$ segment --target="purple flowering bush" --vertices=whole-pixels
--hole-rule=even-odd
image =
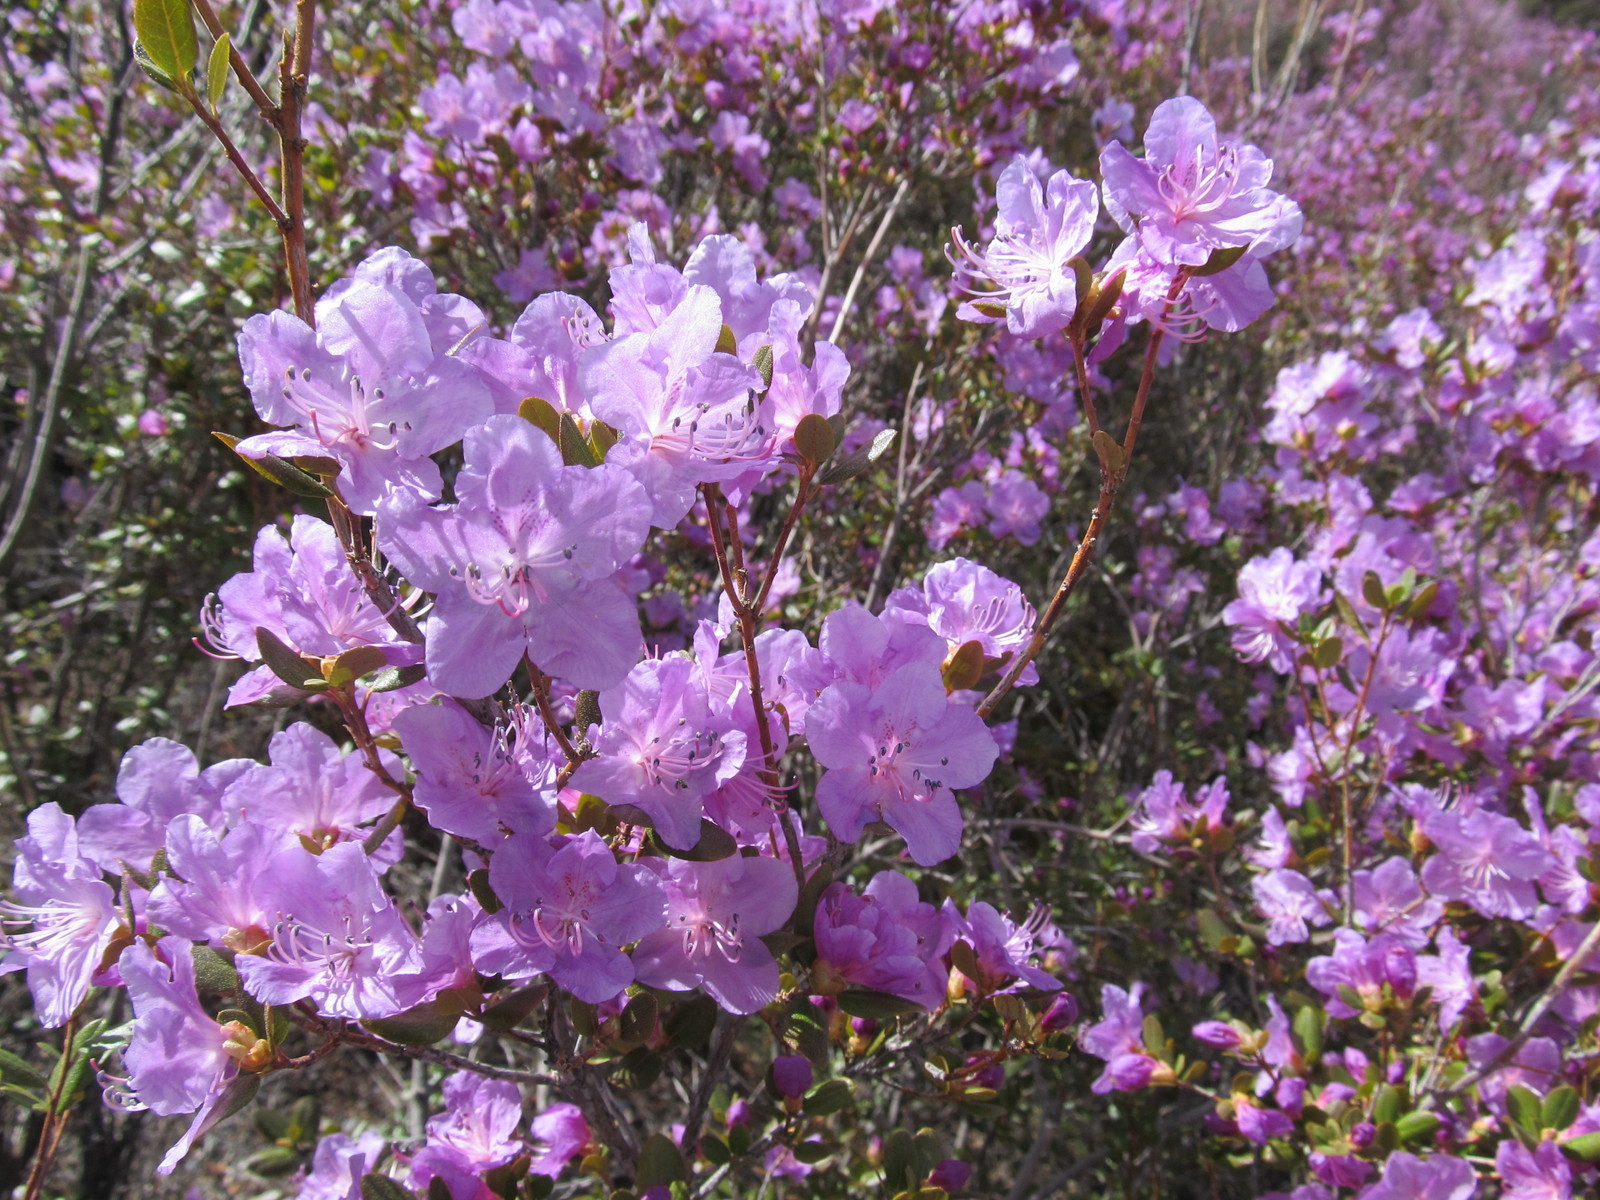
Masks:
[[[0,1182],[28,1200],[54,1194],[483,1200],[549,1197],[1218,1195],[1298,1200],[1583,1196],[1600,1179],[1600,897],[1597,872],[1600,572],[1600,88],[1595,37],[1486,0],[1210,9],[1176,3],[603,5],[584,0],[475,0],[236,13],[200,0],[134,0],[125,12],[32,0],[7,16],[0,300],[26,335],[0,352],[12,408],[0,537],[7,671],[0,749],[16,848],[0,919],[0,1093],[9,1103]]]

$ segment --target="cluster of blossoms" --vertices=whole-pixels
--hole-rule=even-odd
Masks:
[[[1221,1051],[1220,1078],[1235,1080],[1208,1121],[1232,1145],[1302,1158],[1308,1177],[1291,1199],[1483,1196],[1490,1164],[1504,1197],[1564,1200],[1593,1190],[1600,1150],[1600,1107],[1592,1099],[1597,821],[1597,599],[1595,330],[1600,327],[1600,246],[1589,228],[1600,205],[1597,147],[1559,127],[1521,147],[1530,165],[1514,227],[1497,245],[1460,253],[1458,278],[1443,277],[1426,306],[1399,313],[1362,339],[1283,369],[1266,404],[1267,465],[1219,499],[1242,517],[1232,528],[1257,553],[1238,574],[1237,597],[1219,611],[1238,661],[1259,671],[1249,720],[1259,732],[1240,769],[1260,782],[1253,807],[1220,780],[1195,791],[1164,772],[1134,798],[1132,846],[1141,853],[1206,864],[1218,903],[1192,931],[1223,972],[1263,984],[1255,1005],[1227,999],[1192,1028],[1191,1059],[1149,1025],[1156,998],[1147,984],[1103,986],[1102,1015],[1081,1041],[1107,1064],[1096,1088],[1133,1090],[1216,1077],[1206,1059]],[[1166,504],[1190,547],[1214,546],[1217,534],[1184,491]],[[1270,532],[1285,525],[1303,531],[1292,550]]]
[[[811,804],[835,845],[892,830],[914,862],[931,867],[959,852],[964,826],[956,791],[983,783],[1010,737],[979,716],[976,683],[1023,653],[1037,619],[1017,585],[964,558],[942,564],[874,612],[850,603],[826,617],[815,646],[798,629],[757,630],[741,530],[754,501],[798,474],[797,516],[832,452],[848,365],[831,343],[802,341],[811,294],[794,275],[761,276],[740,240],[709,236],[680,269],[659,261],[642,225],[613,275],[610,326],[574,295],[538,297],[501,339],[471,300],[439,292],[427,266],[394,248],[370,256],[316,302],[314,326],[282,312],[250,318],[238,338],[246,383],[262,418],[287,428],[238,441],[239,454],[330,495],[335,523],[306,516],[257,536],[253,569],[224,584],[203,615],[216,652],[263,664],[232,689],[230,705],[330,702],[356,744],[345,748],[305,723],[275,737],[268,760],[199,765],[176,743],[147,742],[124,760],[116,804],[73,820],[51,804],[32,814],[7,915],[8,970],[25,969],[46,1025],[66,1023],[94,985],[127,987],[135,1018],[107,1096],[120,1106],[196,1116],[162,1164],[167,1172],[271,1070],[287,1068],[285,1015],[330,1048],[363,1022],[362,1044],[481,1036],[501,996],[547,980],[607,1021],[645,994],[703,991],[727,1014],[754,1015],[793,994],[769,940],[791,925],[805,931],[813,1006],[869,1002],[937,1012],[957,996],[1060,989],[1038,960],[1065,963],[1073,949],[1040,908],[1018,923],[984,901],[934,906],[905,875],[884,870],[861,892],[830,878]],[[1037,315],[1093,227],[1093,187],[1055,177],[1048,209],[1021,159],[1001,176],[1002,227],[985,255],[961,243],[1038,335],[1066,321]],[[460,1075],[420,1149],[397,1151],[414,1184],[465,1196],[522,1152],[514,1087]],[[642,555],[652,532],[693,531],[705,525],[718,552],[725,595],[684,651],[646,653],[639,611]],[[407,853],[406,808],[461,847],[472,886],[409,910],[385,882]],[[349,1140],[324,1144],[311,1179],[356,1180],[376,1167],[382,1148]],[[582,1119],[557,1106],[540,1117],[551,1174],[590,1141]],[[376,552],[403,578],[403,599],[371,563],[352,571],[351,522],[366,516]],[[803,748],[819,769],[813,802],[794,804],[783,765]],[[1059,202],[1066,195],[1087,224],[1061,240]],[[448,486],[434,455],[459,444],[460,464]],[[1206,238],[1205,212],[1173,244]],[[214,1016],[200,989],[229,1002]]]

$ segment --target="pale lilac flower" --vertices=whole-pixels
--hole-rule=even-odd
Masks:
[[[355,1020],[393,1015],[403,1008],[394,990],[396,980],[415,965],[416,937],[381,887],[373,863],[357,842],[340,842],[316,856],[288,857],[272,879],[259,881],[276,896],[275,919],[264,956],[241,955],[236,963],[245,989],[263,1003],[286,1004],[309,998],[324,1015]]]
[[[167,829],[166,847],[169,873],[163,874],[148,897],[149,916],[161,928],[196,942],[210,942],[245,954],[268,944],[277,899],[277,879],[304,866],[309,854],[290,831],[244,822],[221,834],[193,815],[175,819]]]
[[[574,1104],[560,1102],[549,1106],[530,1122],[530,1132],[535,1140],[544,1144],[544,1149],[533,1158],[529,1168],[531,1173],[554,1178],[560,1174],[571,1159],[582,1154],[592,1142],[593,1136],[581,1110]]]
[[[238,1069],[236,1061],[227,1051],[228,1033],[203,1008],[197,996],[191,943],[178,936],[163,937],[154,950],[138,940],[119,958],[119,970],[128,989],[135,1017],[132,1038],[122,1057],[130,1073],[131,1089],[141,1106],[162,1115],[193,1112]]]
[[[1358,1200],[1468,1200],[1476,1191],[1477,1177],[1471,1165],[1463,1160],[1441,1154],[1424,1159],[1403,1151],[1392,1154],[1385,1164],[1382,1178],[1359,1194]]]
[[[450,445],[493,411],[492,398],[471,367],[448,353],[485,320],[481,312],[459,297],[434,294],[434,278],[424,265],[394,247],[375,254],[316,302],[316,330],[284,311],[250,317],[238,337],[245,382],[263,419],[295,431],[257,435],[237,444],[241,455],[330,456],[340,461],[339,486],[344,499],[358,512],[371,514],[388,485],[428,500],[438,496],[443,481],[430,455]]]
[[[631,864],[619,865],[611,848],[591,829],[553,848],[547,839],[515,834],[498,848],[490,864],[490,883],[506,908],[474,931],[472,945],[479,970],[515,979],[547,972],[561,986],[591,1004],[609,1000],[635,979],[633,965],[620,948],[662,927],[666,906],[660,883],[650,871]]]
[[[699,839],[705,798],[735,776],[746,762],[746,734],[714,715],[697,663],[683,654],[639,662],[619,685],[601,692],[600,705],[604,718],[594,746],[598,756],[583,763],[572,777],[572,784],[613,804],[628,804],[643,810],[666,845],[683,850],[691,849]]]
[[[1478,997],[1470,965],[1470,948],[1460,941],[1454,930],[1447,926],[1440,930],[1435,940],[1439,951],[1437,955],[1418,957],[1418,985],[1430,987],[1432,1000],[1440,1007],[1439,1023],[1442,1030],[1452,1029]]]
[[[435,1174],[449,1178],[457,1172],[476,1175],[506,1163],[526,1150],[524,1141],[515,1135],[522,1118],[521,1092],[514,1083],[490,1079],[468,1072],[456,1072],[443,1081],[442,1093],[445,1109],[426,1123],[427,1144],[412,1159],[412,1180],[424,1189]]]
[[[1332,920],[1330,913],[1332,897],[1320,891],[1301,873],[1287,868],[1281,868],[1253,878],[1251,884],[1257,911],[1270,922],[1267,934],[1268,943],[1275,946],[1306,941],[1310,937],[1308,925],[1328,925]]]
[[[430,509],[391,492],[381,508],[379,544],[410,580],[436,593],[426,630],[428,675],[443,692],[471,698],[489,695],[508,680],[525,654],[546,671],[582,687],[605,688],[620,681],[638,657],[642,642],[636,605],[610,578],[641,548],[648,529],[649,500],[641,487],[619,468],[604,463],[591,469],[564,465],[552,440],[529,422],[500,414],[470,432],[465,440],[465,466],[456,479],[457,505]]]
[[[815,914],[815,935],[818,957],[814,975],[833,990],[855,987],[890,993],[932,1010],[943,1006],[949,977],[942,960],[957,935],[947,915],[919,899],[915,883],[897,872],[883,871],[876,875],[859,896],[842,883],[832,884],[824,893]]]
[[[1298,237],[1302,221],[1298,206],[1268,188],[1274,165],[1255,146],[1218,141],[1215,121],[1203,104],[1189,96],[1164,101],[1154,112],[1144,138],[1145,159],[1136,159],[1117,141],[1100,154],[1106,210],[1124,231],[1136,235],[1140,250],[1161,266],[1202,266],[1218,248],[1249,247],[1259,256],[1288,245]]]
[[[1157,771],[1150,786],[1142,791],[1135,801],[1135,811],[1131,822],[1133,848],[1142,853],[1152,853],[1168,845],[1182,844],[1197,834],[1200,829],[1219,829],[1227,823],[1227,808],[1230,798],[1225,778],[1219,777],[1198,790],[1191,801],[1183,784],[1175,782],[1170,771]]]
[[[1419,949],[1427,944],[1431,927],[1443,913],[1443,902],[1433,897],[1426,897],[1409,862],[1397,856],[1386,860],[1375,870],[1358,870],[1353,874],[1354,925],[1369,934],[1390,933]]]
[[[1032,963],[1040,950],[1036,943],[1049,921],[1049,909],[1039,904],[1022,923],[1017,923],[984,901],[972,901],[964,916],[957,911],[952,900],[946,899],[945,911],[960,937],[972,947],[981,977],[974,981],[987,992],[1008,991],[1029,987],[1052,991],[1061,989],[1061,982]]]
[[[1418,980],[1418,964],[1414,950],[1404,942],[1389,935],[1381,935],[1369,942],[1353,929],[1340,928],[1334,931],[1335,948],[1332,954],[1311,959],[1306,970],[1306,979],[1327,997],[1325,1006],[1331,1015],[1341,1018],[1358,1017],[1359,1011],[1346,1003],[1341,993],[1341,987],[1348,987],[1357,993],[1363,1005],[1378,1008],[1387,988],[1396,999],[1405,1000],[1414,994]]]
[[[300,653],[316,657],[336,655],[360,645],[382,647],[388,666],[411,665],[421,660],[421,647],[402,641],[352,572],[344,549],[330,524],[304,514],[293,517],[287,540],[275,525],[259,530],[253,550],[253,570],[232,576],[207,603],[200,613],[200,623],[214,652],[254,663],[261,660],[256,630],[263,628]],[[229,691],[228,707],[297,694],[263,665],[236,682]]]
[[[26,968],[29,987],[40,1022],[48,1029],[63,1025],[84,999],[103,958],[124,922],[110,886],[102,880],[100,869],[79,852],[75,822],[52,801],[28,814],[28,834],[17,841],[11,901],[0,901],[0,948],[8,952],[0,965],[0,974]]]
[[[1464,900],[1485,915],[1524,918],[1531,916],[1538,901],[1534,881],[1551,869],[1556,861],[1534,836],[1511,818],[1480,809],[1464,817],[1457,811],[1438,811],[1428,815],[1422,826],[1436,850],[1424,865],[1422,879],[1432,895],[1443,900]]]
[[[735,479],[751,468],[768,450],[762,409],[754,397],[764,387],[760,374],[731,355],[715,350],[724,324],[719,297],[709,286],[691,285],[661,323],[651,331],[626,335],[592,348],[580,362],[580,381],[594,414],[623,435],[609,460],[625,465],[646,490],[652,506],[648,523],[664,529],[673,528],[692,508],[697,485]]]
[[[374,1170],[388,1143],[375,1132],[367,1132],[354,1139],[340,1132],[319,1139],[313,1158],[311,1171],[301,1183],[295,1200],[361,1200],[361,1178]]]
[[[487,729],[452,700],[440,703],[410,706],[395,717],[392,727],[401,737],[416,774],[414,801],[436,829],[489,846],[512,833],[549,834],[555,827],[555,771],[534,718],[521,720],[515,725]]]
[[[633,954],[634,968],[638,981],[652,987],[687,991],[701,985],[727,1011],[739,1014],[755,1013],[776,998],[779,990],[779,969],[771,951],[758,939],[779,929],[792,913],[799,893],[791,865],[779,859],[736,855],[716,862],[696,863],[673,860],[665,866],[662,880],[667,902],[666,927],[643,937]]]
[[[1073,179],[1065,170],[1054,173],[1043,188],[1026,158],[1019,154],[999,177],[996,190],[998,213],[993,240],[981,250],[965,240],[959,227],[952,231],[955,252],[947,251],[955,270],[957,286],[972,297],[957,309],[961,319],[984,323],[1005,319],[1010,333],[1029,338],[1043,337],[1064,329],[1076,312],[1076,278],[1069,261],[1083,253],[1092,237],[1098,209],[1097,190],[1092,182]]]
[[[1145,986],[1142,982],[1135,982],[1129,991],[1109,983],[1102,986],[1102,1019],[1084,1030],[1080,1039],[1080,1047],[1105,1061],[1107,1065],[1090,1089],[1098,1095],[1115,1090],[1138,1090],[1147,1084],[1161,1064],[1149,1052],[1143,1042],[1143,1017],[1141,1001]]]
[[[274,735],[269,745],[270,766],[253,763],[230,783],[221,799],[231,823],[248,822],[293,833],[310,844],[321,848],[362,836],[361,827],[385,814],[395,803],[395,793],[386,787],[358,753],[344,751],[327,735],[307,723],[297,723]],[[401,772],[398,760],[388,751],[379,751],[380,759],[393,775]]]
[[[1501,1143],[1494,1160],[1503,1185],[1502,1200],[1570,1200],[1572,1193],[1572,1172],[1567,1160],[1554,1142],[1541,1142],[1532,1152],[1513,1139],[1509,1138]]]
[[[1268,557],[1252,559],[1239,574],[1239,598],[1223,608],[1223,620],[1235,628],[1231,639],[1235,650],[1245,662],[1267,661],[1278,673],[1289,673],[1299,645],[1290,634],[1301,614],[1321,604],[1323,597],[1321,573],[1312,564],[1298,561],[1287,547],[1277,547]]]
[[[1027,643],[1037,614],[1019,586],[984,566],[959,557],[930,567],[920,588],[903,588],[889,594],[882,616],[925,625],[944,640],[951,653],[970,640],[978,643],[987,659],[1005,660]],[[1037,683],[1039,674],[1031,662],[1017,681],[1021,684]]]
[[[999,753],[992,736],[974,710],[947,698],[937,666],[913,662],[892,673],[875,689],[843,679],[824,690],[806,716],[806,736],[818,761],[826,770],[817,789],[817,803],[835,834],[845,841],[859,840],[869,820],[882,819],[904,836],[913,859],[926,866],[941,861],[957,851],[963,822],[952,789],[973,786],[987,777]]]
[[[149,870],[155,853],[161,848],[168,823],[190,813],[216,826],[223,821],[223,791],[240,773],[258,765],[248,760],[229,760],[201,771],[191,749],[168,739],[154,737],[129,749],[119,764],[116,787],[119,804],[92,805],[77,821],[79,851],[107,873],[120,874],[124,864],[141,872]]]

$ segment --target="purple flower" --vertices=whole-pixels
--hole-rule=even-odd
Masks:
[[[301,1183],[295,1200],[361,1200],[360,1181],[364,1175],[374,1172],[387,1144],[377,1133],[367,1132],[355,1140],[341,1133],[325,1136],[319,1140],[313,1158],[311,1171]]]
[[[166,845],[170,873],[163,874],[151,893],[148,904],[150,918],[162,928],[196,942],[211,942],[245,954],[262,948],[269,942],[277,896],[277,879],[304,866],[308,853],[290,832],[245,822],[220,835],[197,816],[176,818],[168,827]]]
[[[988,487],[985,497],[985,509],[989,516],[988,531],[995,539],[1013,535],[1023,545],[1030,546],[1038,542],[1040,523],[1050,510],[1050,497],[1037,485],[1016,471],[1005,470]]]
[[[787,1100],[800,1100],[811,1086],[814,1078],[812,1065],[809,1059],[803,1055],[785,1055],[774,1058],[772,1065],[773,1082],[779,1094]]]
[[[199,617],[209,643],[219,652],[257,663],[260,659],[256,629],[264,628],[304,655],[332,656],[357,646],[382,646],[390,666],[410,665],[420,660],[420,648],[401,641],[355,576],[331,525],[311,517],[297,514],[286,539],[274,525],[261,529],[256,536],[252,571],[234,575],[204,607]],[[263,665],[234,684],[229,694],[229,707],[294,692]]]
[[[361,755],[342,751],[330,737],[309,724],[298,723],[274,735],[269,745],[270,766],[254,763],[234,779],[223,794],[222,804],[232,822],[250,822],[296,834],[308,845],[320,848],[361,836],[360,827],[382,816],[394,805],[395,795],[366,765]],[[398,760],[386,751],[378,752],[391,773],[399,772]]]
[[[1025,922],[1018,924],[984,901],[972,901],[964,918],[956,911],[953,902],[946,899],[945,910],[960,937],[972,947],[981,978],[973,981],[989,992],[1029,987],[1052,991],[1062,988],[1059,981],[1031,963],[1038,953],[1037,940],[1049,922],[1049,909],[1043,904],[1036,907]]]
[[[572,784],[613,804],[631,804],[647,814],[662,840],[675,849],[688,850],[699,840],[705,798],[738,773],[746,759],[746,735],[712,714],[702,672],[695,662],[683,654],[639,662],[619,685],[601,692],[600,703],[604,717],[595,748],[599,756],[584,763],[573,776]]]
[[[1084,1050],[1104,1060],[1107,1065],[1090,1089],[1098,1095],[1115,1090],[1137,1090],[1148,1084],[1162,1065],[1143,1045],[1142,982],[1137,982],[1127,991],[1111,983],[1102,986],[1102,1019],[1083,1031],[1079,1043]]]
[[[580,363],[580,380],[595,415],[619,431],[624,439],[613,451],[612,461],[624,463],[647,491],[651,505],[649,523],[668,530],[676,525],[692,507],[696,485],[734,479],[744,473],[765,449],[766,436],[753,395],[764,387],[760,375],[731,355],[715,351],[724,324],[719,299],[711,287],[692,285],[661,324],[651,331],[627,335],[592,348]]]
[[[777,997],[780,982],[777,962],[760,938],[781,928],[794,910],[799,892],[791,865],[777,858],[734,856],[707,864],[673,860],[665,867],[662,880],[667,902],[666,927],[644,936],[632,955],[637,980],[649,986],[682,991],[701,986],[727,1011],[739,1014],[755,1013]]]
[[[85,997],[102,960],[123,924],[111,887],[102,880],[100,869],[79,852],[75,824],[53,801],[28,814],[28,834],[17,841],[12,890],[15,900],[0,901],[0,948],[9,951],[0,966],[0,974],[26,968],[29,987],[40,1022],[48,1029],[63,1025]],[[18,927],[31,924],[31,930],[23,931]]]
[[[465,466],[456,480],[457,505],[431,509],[392,492],[381,507],[379,543],[407,577],[437,595],[426,631],[428,675],[442,691],[470,698],[486,696],[505,683],[525,654],[546,671],[586,688],[606,688],[620,681],[637,658],[642,640],[635,604],[610,578],[641,548],[648,529],[649,501],[638,484],[616,466],[565,466],[551,438],[527,421],[504,415],[492,417],[465,439]]]
[[[1470,966],[1470,948],[1460,941],[1454,930],[1446,926],[1437,934],[1436,943],[1439,951],[1438,955],[1418,957],[1418,984],[1431,988],[1432,1001],[1440,1006],[1439,1022],[1442,1030],[1451,1030],[1477,998],[1476,984]]]
[[[492,397],[471,367],[448,353],[485,318],[460,297],[434,294],[434,281],[424,264],[391,247],[374,255],[316,302],[316,331],[283,311],[254,316],[246,322],[238,338],[245,381],[262,419],[299,431],[259,435],[241,441],[236,449],[245,455],[332,456],[341,462],[340,491],[354,510],[371,515],[387,484],[429,500],[440,495],[441,476],[429,456],[453,443],[493,411]]]
[[[1294,1122],[1284,1113],[1263,1107],[1252,1098],[1240,1092],[1233,1095],[1234,1119],[1240,1134],[1255,1145],[1264,1146],[1272,1139],[1286,1137],[1294,1131]]]
[[[1005,659],[1027,642],[1037,614],[1020,588],[988,568],[960,557],[934,565],[925,575],[921,588],[902,588],[890,594],[884,608],[883,617],[923,624],[944,639],[952,652],[968,641],[978,642],[986,658]],[[1038,681],[1037,669],[1031,662],[1018,681],[1030,685]]]
[[[1054,173],[1043,188],[1026,158],[1018,154],[997,181],[998,214],[993,240],[981,250],[965,240],[959,227],[952,231],[955,252],[947,251],[955,270],[957,287],[973,297],[958,308],[959,318],[984,324],[1005,317],[1010,333],[1029,338],[1043,337],[1064,329],[1076,311],[1076,280],[1070,261],[1084,252],[1092,236],[1098,209],[1098,196],[1093,182],[1073,179],[1065,170]]]
[[[571,1159],[582,1154],[592,1142],[592,1132],[577,1105],[562,1102],[551,1105],[530,1122],[530,1132],[535,1140],[544,1143],[544,1149],[534,1157],[529,1169],[531,1173],[552,1177],[559,1175]]]
[[[634,980],[634,968],[620,948],[662,927],[665,915],[665,899],[656,877],[643,868],[618,864],[610,847],[591,829],[553,848],[545,838],[517,834],[498,847],[490,865],[490,882],[506,909],[474,931],[472,945],[479,970],[516,979],[547,971],[560,985],[588,1003],[609,1000]]]
[[[383,893],[372,862],[358,843],[342,842],[315,856],[289,857],[271,879],[259,881],[276,898],[274,922],[264,956],[243,955],[236,961],[244,987],[263,1003],[286,1004],[310,998],[324,1015],[355,1020],[394,1015],[404,1007],[394,991],[396,979],[415,966],[416,937],[388,896]]]
[[[1502,1181],[1504,1200],[1571,1200],[1572,1169],[1557,1145],[1552,1142],[1541,1142],[1532,1152],[1511,1138],[1500,1144],[1495,1163]]]
[[[1538,839],[1511,818],[1480,809],[1464,817],[1457,811],[1437,811],[1426,815],[1422,828],[1435,847],[1435,853],[1423,866],[1423,882],[1432,894],[1442,900],[1464,900],[1485,915],[1524,918],[1532,915],[1538,900],[1534,881],[1557,864],[1553,856],[1540,845]]]
[[[524,1151],[526,1145],[515,1135],[522,1118],[521,1094],[515,1084],[486,1078],[469,1072],[457,1072],[444,1081],[442,1091],[445,1110],[427,1121],[426,1132],[428,1144],[415,1158],[413,1169],[431,1152],[444,1151],[470,1171],[481,1172],[506,1163]]]
[[[200,771],[193,752],[187,747],[164,738],[152,738],[128,750],[119,766],[116,788],[120,804],[93,805],[80,816],[77,825],[79,851],[107,873],[120,874],[123,863],[141,872],[149,870],[155,853],[161,848],[168,823],[179,816],[193,814],[212,824],[221,824],[223,814],[221,795],[230,782],[242,772],[258,765],[248,760],[231,760]]]
[[[1253,559],[1239,573],[1240,598],[1223,608],[1223,620],[1235,628],[1232,639],[1234,649],[1245,662],[1267,661],[1278,673],[1288,673],[1298,648],[1295,640],[1285,630],[1292,630],[1301,614],[1322,602],[1321,573],[1311,564],[1296,561],[1290,549],[1279,547],[1266,557]]]
[[[1157,106],[1144,136],[1145,159],[1136,159],[1117,141],[1100,154],[1106,209],[1124,231],[1136,235],[1140,250],[1161,266],[1202,266],[1218,248],[1250,247],[1259,255],[1287,246],[1298,237],[1302,221],[1299,207],[1266,187],[1272,176],[1272,163],[1255,146],[1218,142],[1215,121],[1202,103],[1190,97],[1177,97]]]
[[[826,688],[806,715],[805,728],[814,755],[826,770],[816,790],[818,805],[835,834],[847,842],[859,840],[869,819],[882,819],[904,836],[913,859],[928,866],[957,852],[963,822],[951,789],[972,786],[988,776],[998,753],[993,737],[974,710],[948,699],[937,666],[913,662],[893,672],[875,689],[844,679]]]
[[[1270,921],[1267,937],[1269,944],[1276,946],[1307,941],[1309,935],[1308,925],[1328,925],[1332,919],[1329,912],[1331,897],[1317,891],[1312,883],[1300,872],[1281,867],[1251,880],[1257,911]]]
[[[859,896],[840,883],[832,884],[824,893],[816,913],[817,982],[836,991],[851,986],[887,992],[934,1010],[944,1003],[949,978],[942,959],[957,935],[946,914],[919,899],[915,883],[897,872],[885,871],[878,873]]]
[[[1409,999],[1417,986],[1418,966],[1415,954],[1409,945],[1390,935],[1381,935],[1369,942],[1353,929],[1341,928],[1334,931],[1335,949],[1332,954],[1311,959],[1306,970],[1306,979],[1327,996],[1326,1009],[1334,1017],[1349,1018],[1360,1014],[1341,997],[1341,987],[1351,988],[1358,994],[1363,1005],[1374,1010],[1381,1006],[1385,991],[1402,1000]]]
[[[194,1112],[237,1071],[237,1061],[228,1052],[229,1033],[203,1008],[197,996],[191,942],[171,935],[161,940],[154,951],[142,941],[133,943],[119,960],[119,970],[127,987],[135,1016],[132,1039],[123,1055],[133,1091],[142,1106],[162,1115]]]
[[[448,699],[440,704],[412,705],[396,716],[392,727],[401,736],[417,775],[413,798],[436,829],[489,846],[512,833],[545,834],[555,829],[554,771],[534,720],[523,720],[513,727],[489,730]]]
[[[1471,1165],[1465,1161],[1442,1154],[1423,1159],[1405,1152],[1396,1152],[1386,1161],[1382,1178],[1359,1194],[1358,1200],[1467,1200],[1476,1191],[1477,1177]]]
[[[1131,825],[1133,829],[1132,846],[1141,853],[1153,853],[1165,845],[1186,842],[1201,829],[1219,829],[1225,824],[1229,794],[1225,779],[1220,777],[1198,791],[1193,801],[1188,798],[1183,784],[1175,782],[1170,771],[1163,770],[1156,773],[1150,786],[1139,794]]]

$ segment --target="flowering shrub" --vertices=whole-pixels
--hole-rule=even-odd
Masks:
[[[34,551],[30,526],[104,523],[146,458],[154,558],[196,487],[201,421],[223,426],[226,523],[203,536],[250,559],[180,618],[178,581],[122,653],[139,688],[168,668],[178,625],[220,663],[186,746],[157,698],[129,713],[112,802],[95,804],[60,756],[86,731],[42,732],[74,666],[39,654],[54,611],[89,614],[144,558],[95,565],[79,596],[54,602],[38,568],[4,627],[29,719],[0,726],[22,824],[2,924],[16,1050],[0,1050],[0,1089],[36,1115],[14,1183],[32,1200],[63,1175],[304,1197],[962,1195],[1184,1192],[1303,1199],[1583,1195],[1599,1162],[1595,889],[1600,254],[1595,41],[1482,3],[1313,6],[1294,24],[1165,4],[642,6],[512,0],[295,12],[282,64],[266,70],[274,40],[197,0],[135,0],[126,31],[104,13],[64,34],[43,5],[12,13],[4,123],[45,157],[0,159],[11,197],[4,296],[39,334],[18,412],[0,564]],[[60,453],[96,492],[45,488]],[[1482,86],[1478,47],[1497,36],[1510,48]],[[1436,139],[1436,106],[1459,101],[1464,129]],[[283,236],[281,265],[260,249],[264,211]],[[119,307],[138,289],[155,315],[138,324]],[[130,384],[112,359],[131,345],[143,361]],[[207,177],[214,145],[236,181]]]

